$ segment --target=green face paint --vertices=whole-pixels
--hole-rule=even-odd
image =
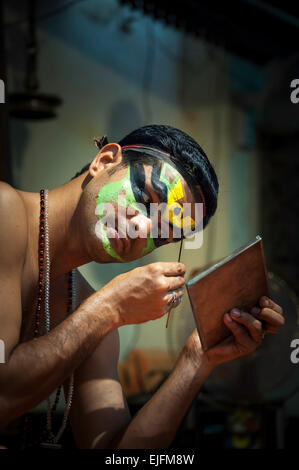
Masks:
[[[97,198],[97,208],[96,212],[99,217],[99,221],[97,225],[96,231],[102,242],[103,247],[108,254],[114,258],[122,262],[124,261],[115,251],[112,247],[109,239],[107,235],[103,221],[106,212],[105,209],[105,203],[115,203],[122,207],[126,208],[131,207],[140,213],[142,213],[147,216],[147,212],[137,203],[132,188],[130,178],[130,168],[129,166],[124,179],[106,184],[99,192]],[[142,255],[147,254],[155,248],[152,238],[151,238],[150,233],[147,238],[147,245],[143,250]]]
[[[104,219],[106,213],[105,204],[110,203],[114,203],[121,207],[126,208],[130,207],[149,218],[149,212],[142,207],[140,203],[147,207],[144,197],[145,176],[143,165],[133,167],[129,166],[123,179],[106,184],[98,193],[96,213],[98,214],[99,220],[96,226],[96,233],[101,240],[104,249],[110,256],[122,262],[124,261],[115,251],[112,247],[105,228]],[[172,225],[181,223],[181,215],[173,215],[173,209],[176,205],[180,207],[180,214],[184,213],[181,206],[176,202],[184,196],[179,173],[165,161],[160,165],[153,167],[151,179],[152,185],[162,202],[166,202],[168,210],[163,215],[164,220]],[[155,242],[150,233],[148,233],[146,246],[142,251],[142,256],[148,254],[159,245],[158,240]]]

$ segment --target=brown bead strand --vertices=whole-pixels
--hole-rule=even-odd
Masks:
[[[38,251],[39,267],[38,290],[37,302],[35,314],[34,335],[34,340],[36,340],[39,335],[41,313],[41,309],[43,292],[44,270],[43,261],[44,263],[44,250],[45,244],[44,240],[45,234],[44,235],[45,229],[44,225],[45,219],[45,209],[44,190],[40,190],[40,207],[39,230],[39,246]],[[26,436],[28,431],[30,418],[28,414],[23,417],[23,439],[22,448],[24,449],[26,446]],[[43,434],[45,434],[45,430]]]
[[[44,285],[44,261],[45,239],[45,205],[44,190],[40,190],[40,208],[39,231],[39,248],[38,252],[39,262],[39,268],[38,291],[37,303],[35,315],[34,338],[35,340],[39,336],[41,313],[41,309]],[[71,270],[68,274],[68,286],[67,309],[67,314],[71,313],[73,300],[73,275]],[[29,426],[29,415],[24,415],[23,436],[23,441],[22,448],[25,448],[27,431]],[[53,415],[56,410],[59,400],[62,388],[61,384],[57,390],[55,399],[51,409],[51,415]],[[47,429],[44,429],[40,439],[33,445],[35,445],[43,441],[43,438],[47,436]]]
[[[68,292],[67,311],[67,315],[71,313],[72,312],[73,292],[73,275],[71,270],[68,274]],[[62,388],[62,385],[60,385],[57,390],[55,400],[52,407],[51,412],[52,416],[56,410],[59,400]]]
[[[35,317],[34,335],[34,339],[38,338],[39,333],[41,313],[42,298],[43,294],[44,268],[44,256],[45,240],[44,242],[45,234],[45,209],[44,190],[40,190],[40,211],[39,234],[39,248],[38,252],[39,264],[39,269],[38,292],[37,303]]]

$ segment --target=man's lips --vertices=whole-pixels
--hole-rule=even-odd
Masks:
[[[117,228],[110,227],[106,227],[106,232],[111,244],[115,246],[112,247],[117,251],[118,254],[126,255],[128,252],[130,248],[130,243],[129,241],[124,234],[118,231]]]

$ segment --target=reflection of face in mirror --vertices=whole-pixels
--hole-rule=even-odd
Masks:
[[[194,201],[191,192],[183,178],[171,165],[159,159],[155,165],[134,164],[120,170],[111,177],[111,180],[98,191],[96,213],[99,219],[96,225],[96,236],[101,239],[103,248],[109,256],[120,261],[126,261],[138,258],[150,252],[155,248],[167,243],[180,240],[182,236],[182,228],[194,229],[195,221],[191,215],[191,210],[185,210],[184,206],[191,206]]]

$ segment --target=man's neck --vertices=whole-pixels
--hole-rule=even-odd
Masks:
[[[51,278],[56,279],[64,274],[77,267],[92,261],[84,248],[84,244],[80,237],[82,230],[80,230],[78,218],[76,216],[76,209],[82,193],[84,186],[88,180],[87,172],[78,177],[52,190],[49,190],[48,197],[48,212],[49,234],[50,250],[51,272]],[[35,193],[18,191],[24,201],[27,210],[28,226],[28,256],[33,256],[38,247],[39,233],[40,198],[39,193]]]
[[[76,224],[76,219],[74,216],[76,208],[82,193],[82,184],[84,180],[84,175],[83,175],[61,186],[50,191],[48,196],[49,212],[49,228],[50,248],[51,274],[55,279],[77,267],[90,261],[83,249],[83,245],[80,241],[80,231]]]
[[[51,276],[55,279],[77,267],[92,261],[84,249],[84,244],[80,238],[82,232],[78,224],[78,220],[76,217],[76,209],[82,193],[84,182],[86,178],[87,172],[55,189],[49,191],[48,198],[49,227],[50,249],[51,271]]]

